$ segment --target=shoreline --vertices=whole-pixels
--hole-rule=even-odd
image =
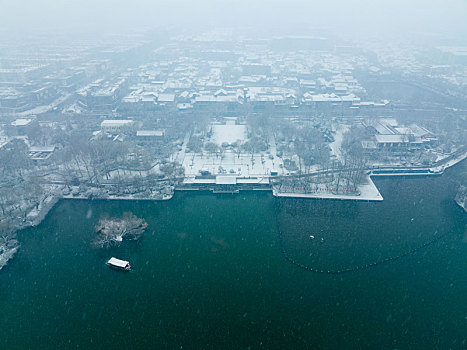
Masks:
[[[279,192],[273,188],[273,195],[276,197],[303,198],[318,199],[352,200],[371,201],[382,201],[383,198],[376,186],[372,180],[372,176],[379,177],[386,177],[407,176],[411,177],[418,176],[439,176],[443,175],[445,170],[459,164],[467,158],[467,152],[462,152],[461,154],[446,161],[442,160],[443,164],[433,165],[431,167],[419,168],[395,168],[397,167],[382,169],[371,169],[367,171],[367,184],[359,185],[358,188],[361,195],[350,195],[326,193],[306,193],[284,192]]]
[[[251,191],[264,190],[271,191],[274,197],[306,198],[315,199],[355,200],[366,201],[380,201],[385,200],[370,177],[375,176],[425,176],[442,175],[446,169],[450,168],[458,164],[467,158],[467,151],[450,160],[445,165],[439,165],[435,167],[425,168],[426,172],[407,173],[395,172],[397,173],[379,174],[376,175],[370,170],[366,178],[367,183],[357,186],[361,195],[350,195],[326,193],[301,193],[279,192],[272,187],[256,189],[256,188],[241,189],[241,191]],[[40,202],[37,209],[31,211],[25,216],[32,218],[27,224],[17,228],[20,230],[31,226],[35,226],[39,225],[50,211],[60,199],[113,200],[133,200],[156,201],[164,201],[172,199],[175,191],[200,191],[205,189],[197,188],[188,189],[184,188],[175,188],[173,193],[166,195],[161,198],[155,198],[128,196],[91,197],[83,195],[74,196],[72,195],[51,195],[46,197],[46,199]],[[36,216],[32,213],[37,210]]]
[[[391,176],[425,176],[442,175],[446,169],[454,166],[467,158],[467,151],[461,155],[453,159],[449,160],[446,164],[424,169],[427,172],[421,172],[409,173],[397,171],[395,173],[373,174],[371,170],[367,172],[366,183],[358,186],[359,195],[350,195],[326,193],[307,193],[279,192],[275,187],[265,188],[244,188],[240,191],[253,191],[264,190],[271,191],[273,196],[279,198],[323,199],[332,200],[382,201],[385,200],[372,180],[372,176]],[[172,199],[175,191],[209,191],[209,189],[199,188],[180,188],[173,188],[173,192],[160,198],[155,198],[128,196],[111,196],[101,197],[89,195],[62,195],[52,194],[47,196],[38,203],[37,207],[33,209],[26,214],[27,221],[23,222],[16,228],[16,232],[31,227],[38,226],[61,199],[100,200],[124,200],[147,201],[166,201]],[[238,191],[214,192],[217,193],[238,193],[240,189]],[[0,270],[7,264],[5,263]],[[432,171],[436,168],[436,172]],[[458,202],[457,204],[462,207]]]
[[[273,196],[278,197],[300,198],[321,199],[347,200],[370,201],[383,201],[383,197],[379,191],[369,175],[366,178],[366,183],[358,186],[359,195],[347,195],[343,194],[323,193],[315,192],[317,193],[310,193],[280,192],[273,188]]]
[[[172,195],[164,196],[161,198],[156,198],[138,197],[126,196],[122,196],[94,197],[80,196],[66,195],[62,196],[58,199],[70,199],[91,200],[133,200],[154,201],[166,201],[172,199],[173,195],[174,194],[170,194]]]

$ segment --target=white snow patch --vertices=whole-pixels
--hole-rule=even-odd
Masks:
[[[342,163],[343,163],[343,159],[341,149],[343,138],[344,133],[348,131],[350,127],[347,125],[342,124],[341,126],[340,124],[334,136],[334,141],[331,143],[329,145],[331,149],[331,153],[336,156],[337,159]]]
[[[225,142],[231,144],[238,140],[243,141],[246,139],[246,125],[237,125],[229,123],[225,125],[213,125],[212,128],[213,134],[210,141],[214,142],[220,146]]]

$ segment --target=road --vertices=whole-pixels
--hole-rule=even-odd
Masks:
[[[188,131],[185,136],[184,139],[181,150],[179,151],[175,157],[174,161],[178,162],[179,164],[183,164],[183,163],[185,156],[187,145],[188,141],[189,143],[191,133]]]

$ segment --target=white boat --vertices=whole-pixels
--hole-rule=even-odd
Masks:
[[[130,270],[131,266],[129,262],[127,261],[121,260],[114,257],[112,257],[105,263],[109,266],[118,269],[127,271]]]

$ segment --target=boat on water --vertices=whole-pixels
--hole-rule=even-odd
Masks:
[[[118,259],[114,257],[111,257],[106,263],[107,266],[117,269],[127,271],[129,271],[131,267],[130,263],[127,261]]]

